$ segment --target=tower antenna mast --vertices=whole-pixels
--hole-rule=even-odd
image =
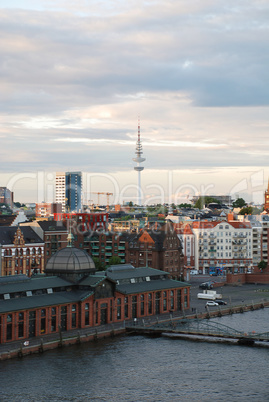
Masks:
[[[142,194],[141,187],[141,171],[145,170],[144,169],[144,167],[140,165],[140,164],[146,160],[146,159],[142,157],[143,152],[142,149],[142,145],[140,137],[140,117],[138,117],[138,139],[136,143],[136,152],[135,150],[136,157],[132,159],[135,163],[136,161],[136,166],[134,168],[138,173],[138,197],[137,195],[138,200],[138,204],[140,207],[141,203],[141,192]]]

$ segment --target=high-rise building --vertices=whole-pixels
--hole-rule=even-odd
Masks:
[[[62,211],[65,212],[66,199],[65,177],[65,173],[63,172],[56,172],[55,181],[55,201],[58,205],[58,203],[62,204]]]
[[[66,172],[65,175],[65,191],[66,205],[68,209],[68,211],[73,212],[81,212],[82,210],[82,176],[81,172]]]

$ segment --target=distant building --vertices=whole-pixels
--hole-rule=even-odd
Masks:
[[[264,212],[265,210],[268,214],[269,212],[269,180],[268,182],[268,186],[266,192],[265,190],[264,201]]]
[[[115,220],[108,226],[110,226],[110,230],[114,232],[138,232],[140,227],[140,220],[135,219],[132,219],[128,220]]]
[[[12,192],[6,187],[0,187],[0,203],[2,203],[6,204],[12,208],[13,206],[13,192]]]
[[[232,203],[232,199],[230,195],[216,195],[204,194],[206,195],[201,195],[193,196],[192,200],[191,201],[195,204],[198,200],[200,198],[204,196],[204,197],[208,197],[213,198],[220,202],[222,204],[226,204],[224,205],[230,206]]]
[[[81,212],[82,210],[82,176],[81,172],[66,172],[65,175],[65,188],[66,208],[67,206],[69,212]]]
[[[72,226],[72,233],[75,235],[79,233],[82,234],[87,231],[94,231],[98,230],[102,231],[107,230],[108,220],[108,212],[96,212],[90,213],[85,212],[81,213],[54,213],[54,220],[57,222],[62,222],[67,228],[69,224],[69,221]]]
[[[195,268],[195,237],[190,224],[186,222],[178,223],[174,224],[175,230],[181,242],[183,255],[184,255],[184,265],[187,269],[191,269]]]
[[[62,212],[65,212],[66,200],[66,187],[65,182],[66,184],[65,173],[63,172],[56,172],[55,181],[55,201],[56,203],[60,203],[62,206]]]
[[[55,213],[62,213],[62,204],[60,203],[46,203],[42,202],[44,203],[36,203],[36,209],[35,207],[36,217],[49,217],[53,215]]]

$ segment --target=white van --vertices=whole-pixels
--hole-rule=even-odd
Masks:
[[[193,269],[193,270],[190,271],[190,274],[193,275],[197,275],[198,274],[198,270]]]

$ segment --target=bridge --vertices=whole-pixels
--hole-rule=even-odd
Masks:
[[[148,326],[139,326],[133,325],[126,327],[127,331],[137,334],[156,336],[164,335],[173,337],[177,336],[186,339],[203,339],[200,337],[206,337],[214,342],[218,338],[229,340],[236,340],[238,344],[252,345],[256,342],[269,342],[269,332],[261,333],[257,333],[254,331],[245,333],[215,321],[204,319],[178,319],[176,320],[170,320],[170,322],[155,323],[155,324]]]

